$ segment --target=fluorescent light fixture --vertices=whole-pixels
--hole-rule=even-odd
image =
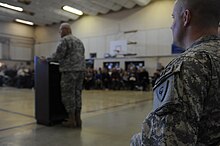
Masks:
[[[0,6],[10,9],[18,11],[21,11],[19,12],[23,11],[23,8],[14,6],[4,3],[1,3],[0,1]]]
[[[69,12],[79,15],[83,15],[83,12],[79,10],[69,6],[63,6],[62,9]]]
[[[34,25],[34,23],[29,21],[19,19],[15,19],[15,21],[21,23],[30,25]]]

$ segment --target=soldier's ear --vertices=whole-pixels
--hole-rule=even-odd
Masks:
[[[183,13],[183,15],[184,27],[186,27],[190,24],[191,20],[191,14],[190,10],[186,9]]]

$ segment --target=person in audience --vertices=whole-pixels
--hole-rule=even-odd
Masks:
[[[140,68],[139,77],[140,86],[142,87],[142,91],[147,91],[149,88],[149,83],[150,83],[149,79],[149,75],[148,71],[144,68]]]
[[[135,86],[137,83],[137,73],[136,68],[132,68],[129,70],[129,74],[128,81],[130,90],[135,90]]]
[[[108,89],[110,88],[111,80],[111,78],[109,74],[108,69],[104,68],[102,71],[102,78],[103,88],[107,90]]]
[[[112,68],[111,81],[111,89],[114,90],[119,90],[121,85],[120,82],[121,79],[119,71],[118,72],[117,68]]]
[[[17,76],[16,79],[17,77],[16,83],[16,87],[19,88],[23,88],[25,83],[25,78],[26,72],[25,71],[25,67],[24,66],[20,68],[19,68],[17,72]]]
[[[84,88],[87,90],[93,89],[94,83],[94,78],[92,77],[94,77],[93,73],[93,69],[89,69],[91,68],[87,69],[85,73],[84,84]]]
[[[123,88],[124,90],[128,90],[129,88],[129,73],[128,72],[124,70],[122,76],[122,82]]]
[[[95,82],[95,89],[102,89],[102,76],[100,68],[99,70],[97,70],[93,71],[95,72],[94,78]]]
[[[195,146],[220,146],[220,38],[218,35],[218,29],[220,17],[220,0],[177,0],[175,4],[172,16],[173,16],[173,24],[171,28],[173,33],[173,44],[185,49],[187,50],[178,57],[171,61],[161,73],[159,78],[154,85],[154,93],[153,110],[146,118],[143,123],[142,130],[139,134],[135,134],[130,141],[130,146],[163,146],[161,145],[174,146],[188,145]]]

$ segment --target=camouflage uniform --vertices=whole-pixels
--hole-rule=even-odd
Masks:
[[[179,146],[183,145],[194,146],[205,146],[209,145],[218,146],[220,143],[220,38],[216,36],[208,36],[199,39],[179,57],[170,62],[161,74],[161,76],[157,81],[154,87],[154,109],[143,122],[142,132],[133,136],[130,145],[135,146],[161,146],[165,145],[170,146]]]
[[[67,35],[61,39],[61,41],[58,46],[56,51],[52,56],[52,60],[56,60],[60,63],[60,67],[59,67],[61,74],[61,90],[62,100],[65,107],[68,113],[70,113],[74,111],[75,110],[81,110],[81,93],[83,81],[84,80],[85,64],[84,52],[85,50],[82,42],[77,38],[71,35]]]

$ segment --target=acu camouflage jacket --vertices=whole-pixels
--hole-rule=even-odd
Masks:
[[[131,145],[154,146],[160,146],[164,145],[169,146],[179,146],[183,145],[194,146],[206,146],[211,145],[216,146],[220,145],[220,38],[216,36],[208,36],[199,39],[179,57],[170,62],[161,74],[161,76],[157,81],[154,87],[154,109],[143,122],[142,131],[139,138],[134,136],[131,141]]]
[[[83,43],[77,38],[71,35],[66,35],[68,36],[63,37],[57,47],[57,49],[55,53],[52,56],[50,60],[54,60],[59,62],[60,63],[60,67],[59,67],[61,72],[76,71],[85,71],[85,60],[84,53],[85,51]]]

